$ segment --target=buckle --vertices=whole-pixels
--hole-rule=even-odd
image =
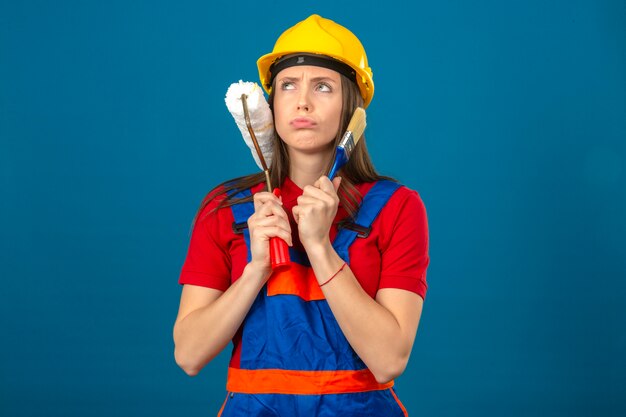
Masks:
[[[247,222],[235,223],[234,221],[232,224],[232,229],[233,233],[238,234],[243,234],[244,230],[248,228],[248,226]]]
[[[360,225],[353,222],[341,222],[338,226],[339,229],[346,229],[357,232],[357,237],[362,238],[367,238],[371,232],[372,228],[370,227],[365,227]]]

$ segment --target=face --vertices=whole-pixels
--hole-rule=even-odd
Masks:
[[[342,107],[342,98],[341,79],[339,73],[329,69],[315,66],[295,66],[284,69],[276,76],[273,107],[276,130],[291,152],[316,153],[332,150],[334,141],[340,125]]]

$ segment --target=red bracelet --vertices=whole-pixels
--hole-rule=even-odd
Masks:
[[[328,280],[321,284],[320,283],[320,287],[321,287],[327,284],[333,279],[344,269],[347,264],[345,261],[343,264],[337,272],[331,276]]]

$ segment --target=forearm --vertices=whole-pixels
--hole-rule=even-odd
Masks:
[[[190,375],[195,375],[227,346],[239,328],[264,283],[265,279],[247,265],[241,277],[213,302],[206,306],[193,311],[183,318],[176,322],[174,327],[175,357],[178,364]]]
[[[386,382],[400,375],[405,368],[410,354],[415,332],[411,329],[403,329],[390,311],[369,296],[360,285],[349,267],[345,267],[342,272],[329,282],[322,286],[323,293],[339,325],[351,346],[371,371],[379,382]],[[307,251],[316,276],[321,284],[338,271],[344,262],[329,244]]]

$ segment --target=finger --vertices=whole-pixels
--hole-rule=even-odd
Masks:
[[[253,195],[254,200],[261,202],[265,202],[271,200],[278,200],[278,198],[272,193],[265,191],[261,191],[256,193]]]
[[[282,228],[291,233],[291,228],[288,220],[274,216],[270,216],[268,217],[264,217],[257,219],[253,222],[253,227],[262,227],[277,226]]]
[[[322,202],[327,205],[333,205],[338,199],[331,182],[330,190],[332,191],[328,192],[315,188],[311,186],[297,199],[298,204],[302,204],[306,201],[311,198]]]
[[[296,224],[300,224],[299,223],[301,208],[297,206],[294,206],[292,209],[292,213]]]
[[[328,196],[328,192],[325,191],[312,185],[308,185],[304,187],[302,196],[308,196],[320,199],[324,199]],[[332,190],[332,186],[331,184],[331,188]]]
[[[320,183],[319,188],[326,193],[331,194],[335,194],[336,192],[334,185],[327,176],[323,176],[318,179],[319,183]]]
[[[284,209],[281,205],[274,201],[268,201],[268,202],[261,204],[256,212],[257,216],[277,216],[286,218],[287,214]]]
[[[298,222],[304,219],[313,219],[317,220],[319,216],[323,215],[324,211],[323,206],[303,205],[298,206],[294,206],[292,210],[294,214],[294,218],[298,217]]]
[[[280,205],[281,203],[276,197],[270,194],[265,194],[267,195],[262,195],[258,197],[257,198],[255,194],[254,203],[254,208],[255,212],[258,212],[264,205],[272,203],[275,203]]]
[[[333,186],[336,194],[340,186],[342,179],[342,177],[335,177],[332,181]]]
[[[280,204],[282,204],[281,200],[278,199],[275,195],[271,193],[266,191],[261,191],[263,192],[258,192],[254,194],[253,198],[255,211],[257,211],[261,205],[269,201],[275,201],[279,203]]]
[[[277,236],[274,232],[277,228],[283,231],[279,236],[287,241],[288,243],[291,242],[291,228],[289,222],[288,222],[275,216],[256,218],[258,217],[252,215],[248,223],[251,239],[256,239],[260,238],[267,241],[269,238]]]
[[[319,196],[320,198],[308,195],[302,195],[297,198],[297,206],[314,205],[325,202],[321,199],[327,199],[327,197],[323,195]]]
[[[291,233],[283,228],[278,226],[266,226],[268,227],[259,228],[258,232],[269,240],[269,238],[275,237],[279,237],[287,242],[289,246],[293,246],[293,243]]]
[[[285,211],[282,205],[275,201],[268,201],[260,205],[258,209],[255,213],[260,217],[275,216],[282,218],[288,221],[287,213]]]
[[[266,216],[255,213],[247,219],[248,227],[251,233],[256,229],[260,227],[279,225],[289,231],[291,230],[290,224],[288,218],[280,216],[272,215]]]

